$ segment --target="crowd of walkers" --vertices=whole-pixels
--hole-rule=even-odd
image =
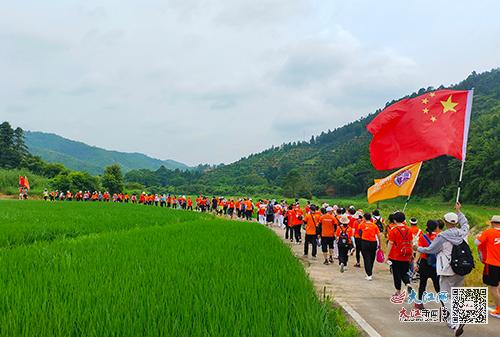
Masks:
[[[303,244],[305,259],[310,255],[315,259],[320,247],[324,265],[338,264],[341,274],[347,271],[350,255],[355,259],[354,268],[359,268],[363,265],[366,281],[374,280],[374,266],[376,261],[390,265],[396,297],[404,291],[411,292],[414,282],[418,281],[418,299],[422,300],[430,279],[436,292],[445,291],[450,295],[452,287],[464,286],[464,276],[472,270],[474,263],[470,249],[467,244],[469,229],[468,221],[461,211],[461,205],[457,202],[455,212],[446,213],[442,219],[428,220],[423,230],[419,228],[419,221],[415,218],[407,219],[405,214],[399,210],[390,214],[386,221],[377,210],[366,212],[353,206],[346,208],[328,204],[316,205],[309,202],[302,207],[297,199],[293,202],[259,199],[254,202],[251,198],[233,198],[200,196],[195,198],[165,194],[132,194],[80,191],[76,193],[44,190],[43,196],[45,200],[73,200],[87,202],[118,202],[139,204],[212,213],[234,219],[251,221],[255,219],[262,225],[279,227],[283,229],[285,239],[298,245]],[[500,216],[494,216],[491,220],[491,227],[477,236],[475,241],[484,266],[483,281],[488,287],[497,307],[489,313],[494,317],[500,319]],[[449,327],[455,330],[458,337],[463,331],[463,325],[448,323]],[[423,303],[417,301],[414,308],[424,309]],[[462,256],[455,256],[456,251],[466,251]]]

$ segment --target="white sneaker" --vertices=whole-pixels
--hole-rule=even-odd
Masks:
[[[340,265],[340,272],[343,273],[344,271],[344,265],[342,262]]]
[[[365,280],[370,281],[374,280],[373,279],[373,277],[371,276],[367,276],[366,275]]]

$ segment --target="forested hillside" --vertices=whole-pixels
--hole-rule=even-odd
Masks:
[[[39,156],[46,161],[53,163],[61,163],[73,170],[82,171],[94,174],[102,174],[106,165],[119,164],[124,171],[129,171],[133,169],[148,169],[155,170],[162,166],[162,165],[169,169],[178,169],[185,170],[190,168],[187,165],[173,160],[163,160],[152,158],[140,153],[127,153],[107,150],[64,138],[54,134],[25,131],[25,141],[30,153]]]
[[[209,170],[203,174],[186,176],[180,173],[170,173],[174,179],[163,180],[160,184],[175,185],[177,190],[192,193],[215,193],[228,195],[238,193],[277,193],[289,196],[350,196],[364,194],[375,178],[385,176],[388,172],[374,170],[369,159],[369,143],[372,137],[366,130],[366,125],[382,110],[378,110],[368,116],[336,129],[311,138],[310,142],[294,142],[271,148],[258,154],[253,154],[234,163]],[[463,199],[471,202],[493,204],[500,204],[500,153],[499,149],[500,121],[500,68],[480,74],[472,73],[467,79],[456,85],[449,87],[453,89],[475,89],[467,162],[465,168],[463,190]],[[460,164],[458,160],[448,157],[441,157],[424,163],[415,192],[417,196],[441,196],[446,200],[451,199],[456,191]],[[133,171],[126,175],[126,180],[158,183],[158,177],[155,172],[142,170],[142,172]],[[444,88],[433,88],[429,87],[407,96],[412,97],[432,90]]]

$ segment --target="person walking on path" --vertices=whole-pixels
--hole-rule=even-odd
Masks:
[[[401,283],[403,282],[407,288],[409,294],[411,290],[410,280],[408,272],[410,267],[410,262],[413,257],[413,249],[412,247],[413,235],[409,227],[404,224],[406,219],[403,212],[396,212],[393,217],[396,225],[388,234],[388,244],[387,249],[388,253],[385,259],[385,263],[389,260],[392,267],[392,272],[394,284],[396,291],[395,296],[399,296],[401,292]]]
[[[375,260],[376,254],[377,249],[380,248],[381,236],[380,230],[376,224],[372,222],[371,213],[364,213],[364,221],[358,228],[359,233],[361,237],[361,251],[363,258],[364,266],[366,274],[365,279],[369,281],[373,281],[373,268]]]
[[[436,254],[428,254],[417,252],[415,259],[416,262],[415,271],[420,273],[420,280],[418,292],[418,299],[422,301],[423,294],[426,289],[428,279],[431,279],[436,293],[439,293],[440,289],[439,284],[439,277],[436,272]],[[427,223],[425,233],[420,236],[418,240],[418,247],[428,247],[437,235],[436,230],[438,226],[438,222],[430,219]],[[415,303],[415,309],[424,309],[423,303]]]
[[[340,225],[337,228],[335,235],[337,239],[337,244],[339,255],[339,260],[340,272],[342,273],[347,270],[347,266],[348,262],[349,252],[355,243],[354,236],[354,228],[350,227],[349,228],[350,218],[345,214],[339,218]]]
[[[336,224],[336,219],[333,214],[333,207],[327,207],[326,210],[327,213],[321,216],[320,221],[321,244],[324,257],[325,258],[324,263],[326,265],[333,263],[334,235],[334,228]]]
[[[275,200],[271,200],[267,205],[266,210],[266,222],[267,226],[272,226],[274,222],[275,218],[275,205],[276,201]]]
[[[362,242],[359,228],[363,222],[364,220],[362,212],[358,210],[353,217],[354,221],[353,219],[351,226],[354,230],[354,240],[355,252],[356,262],[353,266],[359,268],[361,267],[360,263],[361,257],[361,250]]]
[[[442,293],[444,291],[451,295],[451,287],[463,287],[464,283],[464,276],[456,273],[453,269],[451,264],[453,247],[461,245],[465,242],[469,232],[469,226],[467,218],[461,211],[461,205],[458,201],[455,206],[456,213],[451,212],[444,215],[445,230],[437,235],[429,247],[418,247],[418,252],[428,254],[437,254],[436,271],[440,278],[440,289]],[[447,326],[455,331],[456,336],[460,336],[463,332],[464,325],[452,324],[449,319]],[[448,301],[446,305],[449,313],[451,311],[451,301]]]
[[[293,214],[295,215],[291,218],[292,222],[293,233],[297,244],[301,244],[302,243],[301,238],[301,229],[303,224],[304,214],[300,207],[300,204],[297,202],[293,210]]]
[[[320,215],[316,213],[316,208],[313,204],[310,207],[310,212],[304,217],[305,229],[306,230],[304,248],[304,257],[308,256],[309,243],[312,245],[312,257],[315,258],[317,254],[317,245],[316,241],[317,233],[317,228],[320,219]]]
[[[478,246],[478,249],[481,253],[482,260],[484,264],[483,283],[489,286],[489,291],[494,301],[496,308],[490,312],[491,317],[500,318],[500,216],[496,215],[491,218],[491,228],[487,229],[477,236],[475,242]]]
[[[245,208],[245,218],[247,221],[251,221],[252,219],[254,207],[253,203],[251,198],[249,198],[244,202]]]

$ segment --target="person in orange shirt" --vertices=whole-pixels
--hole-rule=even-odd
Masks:
[[[227,213],[230,218],[233,219],[234,212],[236,205],[233,198],[230,198],[229,202],[227,204]]]
[[[349,216],[344,214],[339,219],[340,224],[337,228],[335,235],[337,241],[337,245],[339,254],[339,258],[340,272],[342,273],[347,269],[348,257],[349,251],[355,242],[354,237],[354,228],[349,227],[350,220]]]
[[[245,201],[245,217],[247,221],[251,221],[252,219],[254,208],[254,206],[251,198],[249,198],[249,199]]]
[[[392,230],[396,225],[394,221],[394,215],[395,214],[391,213],[388,218],[388,224],[386,226],[385,231],[385,235],[384,235],[387,240],[388,237],[388,233],[389,235],[390,230]]]
[[[411,290],[409,272],[410,266],[410,262],[413,258],[413,234],[409,227],[404,224],[406,219],[404,212],[397,212],[393,214],[396,225],[389,233],[388,238],[389,239],[387,249],[388,254],[386,256],[385,261],[386,263],[389,259],[391,263],[393,279],[396,292],[393,296],[399,296],[401,292],[401,282],[403,282],[407,288],[409,294]]]
[[[417,262],[414,270],[420,274],[419,280],[418,299],[422,301],[423,294],[426,289],[428,279],[431,278],[436,293],[440,292],[439,278],[436,269],[436,254],[428,254],[417,252],[415,259]],[[428,220],[426,227],[426,233],[421,235],[418,240],[418,247],[428,247],[437,235],[436,230],[439,224],[434,220]],[[415,309],[424,309],[423,304],[415,303]]]
[[[297,245],[302,243],[301,238],[301,229],[303,222],[304,214],[300,207],[300,205],[297,201],[296,207],[295,205],[294,211],[295,217],[292,218],[292,223],[293,231]]]
[[[317,226],[319,223],[320,215],[316,213],[316,206],[311,204],[310,209],[310,213],[306,214],[303,220],[305,224],[305,230],[306,230],[304,246],[304,257],[308,256],[309,243],[312,245],[312,257],[315,258],[317,254],[317,245],[316,241],[317,233]]]
[[[337,221],[333,213],[333,207],[327,207],[326,210],[327,213],[320,217],[321,241],[322,251],[325,259],[324,264],[327,265],[334,262],[333,261],[334,237],[335,236],[334,229],[337,223]]]
[[[256,205],[257,210],[258,214],[258,222],[261,224],[265,225],[266,223],[266,211],[267,205],[263,202],[259,201]]]
[[[500,215],[496,215],[491,218],[491,228],[487,229],[477,236],[475,242],[478,246],[478,248],[482,253],[482,259],[484,262],[483,283],[489,286],[489,292],[492,296],[496,306],[495,310],[491,311],[490,315],[496,318],[500,318]]]
[[[358,228],[359,233],[361,237],[361,251],[363,258],[364,266],[366,274],[365,279],[369,281],[373,280],[373,268],[377,250],[380,246],[381,238],[381,234],[379,229],[377,225],[372,222],[371,213],[364,213],[364,220]]]
[[[295,216],[295,213],[292,205],[289,205],[286,209],[284,223],[286,227],[285,230],[285,239],[290,239],[290,242],[293,242],[293,233],[292,220]]]
[[[422,235],[422,231],[419,227],[418,229],[418,220],[414,217],[410,219],[410,225],[409,229],[410,231],[413,235],[413,241],[412,243],[414,247],[417,247],[418,245],[418,238]]]
[[[191,197],[188,197],[186,202],[187,206],[187,210],[191,210],[192,212],[193,208],[193,201]]]
[[[242,204],[241,198],[238,198],[236,202],[235,203],[235,209],[237,213],[238,214],[236,214],[238,218],[241,218],[242,214],[242,209],[243,205]]]
[[[353,228],[354,230],[354,240],[355,252],[356,262],[354,265],[354,267],[360,268],[361,248],[361,244],[362,242],[360,233],[359,228],[363,221],[364,221],[362,213],[358,210],[353,216],[352,218],[349,226]]]

